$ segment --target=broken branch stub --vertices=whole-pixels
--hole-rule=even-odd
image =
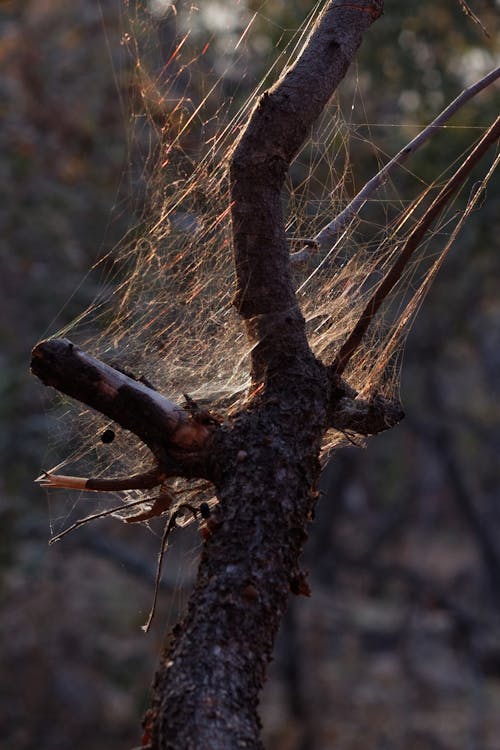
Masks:
[[[344,397],[339,400],[329,414],[329,426],[342,432],[347,431],[366,436],[378,434],[395,426],[405,417],[404,412],[399,401],[385,398],[377,394],[371,400],[355,399]]]
[[[331,366],[328,370],[328,376],[330,383],[329,399],[327,413],[328,427],[345,433],[350,432],[365,436],[374,435],[392,428],[405,418],[405,414],[400,400],[387,398],[379,394],[375,394],[369,399],[361,398],[356,390],[349,385],[345,379],[337,375]]]
[[[205,468],[207,448],[216,425],[203,422],[143,383],[90,356],[66,339],[52,339],[37,344],[32,353],[31,370],[43,383],[81,402],[111,419],[136,435],[150,448],[158,463],[158,471],[167,476],[207,477]]]

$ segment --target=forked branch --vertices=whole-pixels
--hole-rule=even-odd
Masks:
[[[331,2],[326,5],[294,65],[287,70],[276,84],[260,98],[234,151],[230,165],[234,257],[237,282],[234,304],[245,322],[251,346],[253,382],[273,378],[273,373],[296,367],[297,358],[309,358],[310,352],[305,333],[305,325],[296,298],[290,270],[290,259],[282,211],[282,189],[288,168],[337,86],[343,78],[362,40],[363,34],[382,13],[383,3],[379,0],[358,3]]]

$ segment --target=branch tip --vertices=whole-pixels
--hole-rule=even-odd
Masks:
[[[134,489],[151,489],[158,486],[164,482],[167,476],[162,472],[153,468],[153,470],[123,478],[95,478],[77,477],[54,474],[50,470],[45,472],[34,481],[41,486],[46,487],[69,489],[76,489],[86,491],[107,491],[111,492],[116,491],[122,491]]]
[[[70,489],[78,489],[83,490],[87,489],[88,479],[83,477],[76,477],[53,474],[49,471],[45,471],[33,481],[43,487],[54,487]]]

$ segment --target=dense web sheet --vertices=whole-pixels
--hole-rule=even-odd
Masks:
[[[191,7],[178,5],[175,15],[169,3],[150,3],[149,12],[128,6],[131,18],[121,40],[129,52],[130,68],[119,73],[131,78],[130,183],[137,203],[134,222],[123,242],[96,265],[102,288],[92,305],[76,321],[54,335],[66,336],[98,358],[148,382],[175,402],[183,402],[183,393],[225,417],[240,408],[249,394],[249,351],[244,329],[231,302],[234,289],[227,166],[232,147],[258,96],[298,54],[321,8],[318,3],[298,30],[281,29],[273,35],[280,52],[265,47],[277,23],[266,16],[266,2],[253,13],[237,3],[223,21]],[[331,362],[438,186],[444,183],[448,172],[429,185],[413,175],[414,193],[402,197],[390,179],[324,252],[312,252],[309,261],[294,268],[296,287],[313,351],[326,363]],[[304,245],[350,201],[357,187],[350,166],[358,148],[369,149],[380,166],[393,155],[380,152],[376,136],[383,125],[363,122],[363,91],[355,68],[343,85],[343,104],[335,97],[292,165],[283,198],[291,253]],[[402,348],[411,322],[463,219],[451,204],[421,244],[346,370],[346,380],[366,398],[377,392],[390,396],[396,394]],[[65,472],[109,476],[135,473],[151,465],[152,458],[136,438],[82,407],[67,404],[58,420],[68,451],[56,468]],[[275,61],[252,83],[249,62],[259,48],[266,51],[261,58]],[[346,436],[332,431],[325,439],[324,454],[346,441]],[[160,22],[161,50],[151,36],[152,14]],[[148,494],[134,489],[119,496],[134,502]],[[58,531],[70,514],[53,514],[53,531]],[[100,439],[105,429],[113,429],[116,437],[109,444]],[[173,485],[180,498],[187,484],[180,480]],[[215,33],[218,22],[226,24],[225,34]],[[470,208],[481,191],[471,194]]]

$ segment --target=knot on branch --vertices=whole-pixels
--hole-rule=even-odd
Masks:
[[[405,416],[402,406],[398,400],[389,399],[376,394],[374,397],[368,400],[344,396],[337,400],[334,400],[328,416],[329,426],[342,432],[354,432],[361,435],[373,435],[392,428],[400,422]]]
[[[365,436],[377,434],[396,426],[405,416],[401,403],[396,399],[392,399],[376,394],[369,399],[360,398],[357,391],[339,374],[334,366],[327,367],[329,386],[328,411],[328,426],[341,432],[352,432]]]
[[[298,328],[305,328],[305,320],[298,306],[294,306],[287,309],[256,315],[246,320],[247,333],[250,341],[254,344],[263,343],[265,339],[272,338],[280,338],[294,335]]]

